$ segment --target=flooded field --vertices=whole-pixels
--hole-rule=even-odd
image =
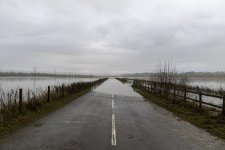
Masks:
[[[215,90],[221,89],[219,88],[225,89],[225,77],[189,77],[188,80],[189,80],[188,84],[194,86],[204,87],[212,89],[217,89]],[[130,78],[133,79],[138,79],[149,80],[149,77],[138,77],[134,78]]]
[[[48,85],[49,86],[64,84],[75,83],[73,82],[78,82],[93,81],[98,79],[96,78],[80,78],[66,77],[68,78],[60,77],[57,78],[53,77],[0,77],[0,90],[6,92],[11,90],[15,90],[21,88],[25,89],[23,90],[28,90],[46,89]]]
[[[200,77],[202,78],[198,77],[198,79],[196,76],[195,78],[191,78],[188,80],[190,80],[189,84],[195,86],[205,87],[213,89],[221,89],[219,88],[225,89],[225,77]]]
[[[61,77],[62,78],[48,77],[0,77],[0,92],[7,92],[11,90],[18,90],[16,89],[22,88],[25,92],[29,90],[33,91],[37,91],[46,90],[47,86],[51,86],[55,85],[66,84],[77,82],[81,82],[92,81],[97,80],[97,78],[75,78],[69,77],[65,78]],[[100,92],[104,92],[108,93],[110,91],[112,92],[108,94],[115,94],[127,96],[141,96],[137,94],[133,95],[132,94],[134,93],[131,87],[126,86],[122,88],[123,90],[120,89],[121,85],[120,81],[114,80],[109,80],[108,82],[103,84],[100,88],[95,89]],[[218,89],[222,88],[225,89],[225,78],[201,77],[203,78],[190,78],[188,84],[191,85],[196,86],[205,87],[213,89]],[[212,103],[222,105],[222,100],[220,99],[207,97],[203,97],[203,101]],[[193,94],[188,96],[192,97],[196,97],[199,95],[195,95],[194,96]],[[148,78],[141,78],[146,80]]]
[[[217,90],[223,89],[224,91],[225,89],[225,77],[191,77],[187,80],[189,80],[188,84],[192,86],[197,86],[201,87],[206,88]],[[202,99],[203,102],[205,102],[213,104],[220,106],[222,106],[223,102],[221,98],[215,98],[207,96],[203,96]],[[187,96],[194,99],[198,99],[199,95],[197,94],[187,93]],[[147,77],[137,77],[132,79],[138,79],[149,80],[149,78]]]

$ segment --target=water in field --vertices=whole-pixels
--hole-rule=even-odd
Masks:
[[[195,86],[203,87],[212,89],[216,90],[220,90],[221,89],[225,90],[225,78],[223,77],[202,77],[200,78],[190,78],[190,83],[188,84]],[[214,98],[206,96],[203,96],[203,101],[214,104],[222,106],[222,101],[223,103],[222,99],[218,98]],[[193,96],[195,94],[192,94],[192,98]]]
[[[194,78],[190,78],[190,83],[188,84],[195,86],[206,87],[212,89],[221,89],[219,88],[225,89],[225,77],[200,77],[202,78],[198,77],[198,78],[196,77]]]
[[[190,77],[189,80],[188,84],[194,86],[204,87],[212,89],[217,89],[215,90],[222,88],[225,90],[225,77]],[[149,77],[137,77],[134,79],[138,79],[149,80]]]
[[[47,86],[51,86],[55,85],[66,84],[77,82],[81,82],[92,81],[97,80],[97,78],[80,78],[66,77],[68,78],[60,77],[57,78],[53,77],[0,77],[0,90],[6,92],[11,90],[15,90],[21,88],[25,90],[32,90],[41,89],[43,90],[47,88]]]
[[[201,87],[206,88],[217,90],[221,90],[219,89],[223,88],[221,89],[225,90],[225,77],[190,77],[189,80],[188,84],[192,86],[197,86]],[[203,96],[202,99],[202,101],[209,103],[215,104],[219,106],[222,106],[222,102],[223,102],[221,98],[214,98],[207,96]],[[197,94],[190,94],[190,93],[186,95],[189,97],[197,100],[199,99],[199,95]],[[149,77],[139,77],[135,78],[138,79],[149,80]]]

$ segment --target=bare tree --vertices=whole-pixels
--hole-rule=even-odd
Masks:
[[[160,84],[160,87],[159,92],[160,92],[166,95],[170,93],[173,88],[171,87],[177,86],[186,88],[184,87],[186,87],[188,83],[188,79],[187,76],[179,74],[176,68],[176,66],[171,63],[167,62],[162,63],[160,62],[157,66],[156,64],[156,68],[154,72],[151,76],[150,80],[159,84]]]

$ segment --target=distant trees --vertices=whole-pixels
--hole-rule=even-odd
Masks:
[[[197,72],[191,71],[193,72],[185,72],[179,73],[180,76],[195,77],[225,77],[225,72],[221,71],[217,72]],[[138,77],[149,78],[149,76],[151,77],[155,72],[154,70],[154,73],[145,72],[143,73],[139,73],[127,74],[123,74],[119,76],[126,77]],[[170,67],[174,68],[171,64]],[[164,64],[162,65],[162,64],[161,62],[161,66],[163,66],[164,66]],[[160,64],[156,65],[159,66],[159,65]]]
[[[81,78],[92,77],[96,77],[92,75],[87,75],[71,74],[57,74],[53,73],[55,74],[51,73],[32,73],[16,72],[0,72],[0,77],[74,77]]]

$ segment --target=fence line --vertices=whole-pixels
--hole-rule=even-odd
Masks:
[[[134,87],[145,90],[152,93],[158,94],[167,98],[171,97],[172,95],[174,101],[175,100],[178,98],[182,99],[185,101],[189,100],[198,103],[199,110],[200,109],[201,109],[203,104],[207,106],[209,106],[217,108],[222,109],[222,114],[225,115],[225,94],[220,92],[213,91],[213,93],[207,93],[207,91],[198,87],[180,86],[181,85],[171,84],[167,84],[158,82],[141,80],[133,79],[122,78],[118,79],[122,82],[132,81]],[[222,105],[218,105],[211,103],[203,101],[203,96],[205,96],[213,98],[217,98],[221,100]],[[189,96],[187,96],[191,94],[195,94],[197,97],[198,98],[193,98]]]
[[[68,95],[68,96],[77,93],[84,91],[87,89],[94,88],[105,81],[108,78],[104,78],[95,81],[74,83],[66,85],[63,84],[58,86],[49,86],[48,85],[47,90],[42,91],[38,94],[35,94],[35,92],[28,91],[28,92],[25,98],[25,93],[23,93],[23,89],[19,89],[19,92],[15,91],[12,91],[8,93],[1,93],[0,96],[0,123],[2,123],[8,121],[13,118],[15,118],[18,114],[25,113],[28,111],[35,111],[41,106],[44,104],[49,103],[53,101],[59,100]]]

